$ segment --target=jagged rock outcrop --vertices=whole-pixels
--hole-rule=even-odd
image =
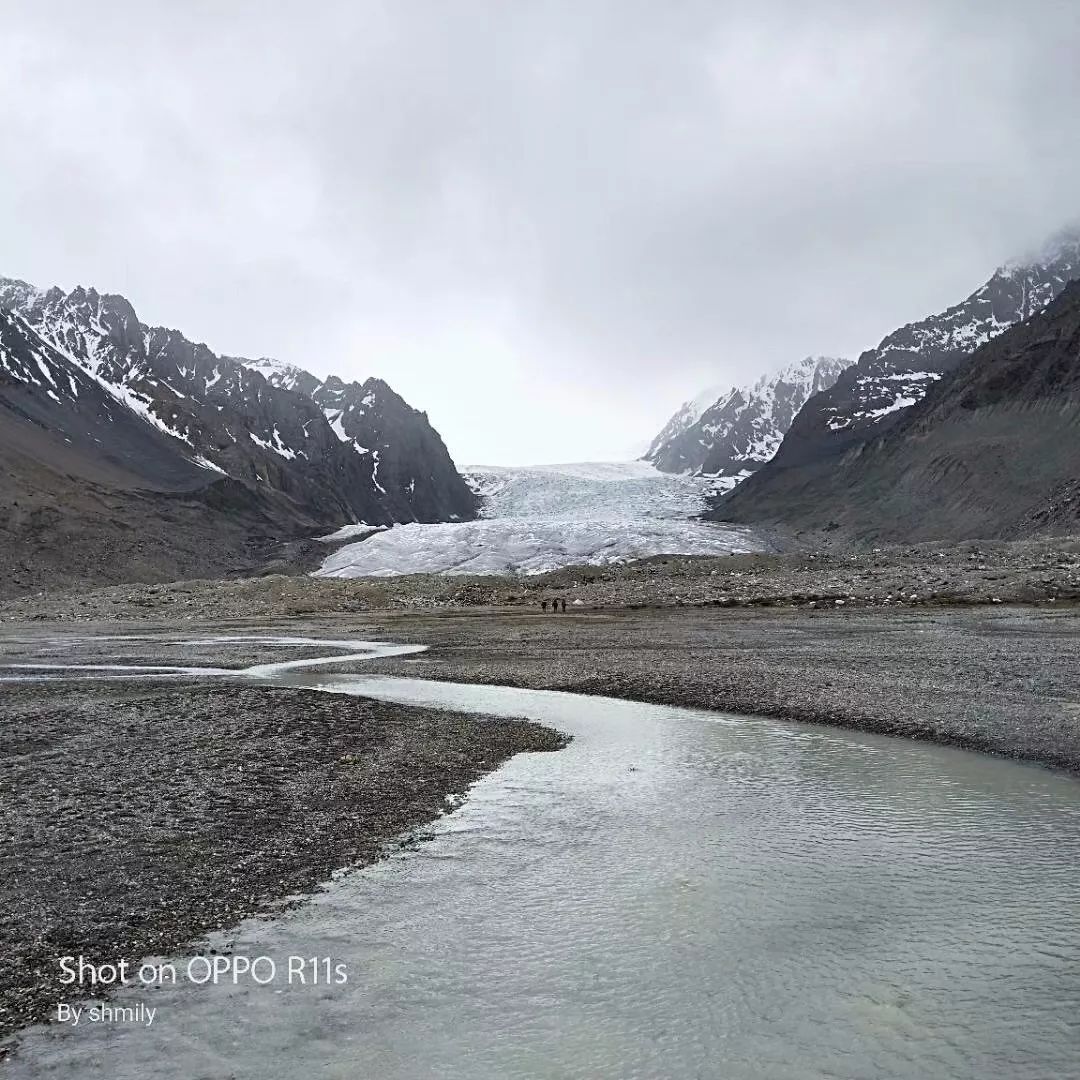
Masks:
[[[310,391],[312,397],[341,438],[351,442],[357,453],[370,456],[373,463],[372,480],[398,521],[418,520],[427,522],[460,520],[475,515],[476,496],[456,471],[450,476],[445,467],[449,455],[441,438],[428,421],[427,415],[414,409],[381,379],[369,378],[362,383],[346,383],[332,376]]]

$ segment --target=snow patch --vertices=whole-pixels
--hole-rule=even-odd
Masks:
[[[298,454],[284,444],[276,424],[269,440],[265,440],[249,431],[249,435],[251,440],[264,449],[270,450],[279,456],[288,460],[294,459]]]

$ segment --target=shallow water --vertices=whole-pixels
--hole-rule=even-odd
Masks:
[[[10,1066],[12,1076],[143,1077],[665,1077],[1027,1078],[1080,1076],[1080,783],[1045,771],[968,753],[859,734],[573,695],[265,668],[260,677],[282,684],[541,720],[576,736],[565,752],[519,756],[475,786],[461,809],[432,826],[430,842],[339,880],[305,908],[272,921],[251,921],[226,939],[248,956],[329,955],[348,964],[346,986],[184,986],[123,992],[116,1003],[148,1002],[160,1010],[151,1028],[130,1025],[36,1028]]]

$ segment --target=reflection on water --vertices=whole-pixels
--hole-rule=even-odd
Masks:
[[[349,965],[345,987],[181,987],[125,993],[118,1000],[148,1000],[160,1010],[153,1027],[37,1028],[10,1067],[13,1076],[418,1078],[601,1077],[845,1078],[1062,1077],[1080,1074],[1080,785],[1068,778],[982,756],[876,737],[571,695],[294,671],[276,682],[541,720],[576,736],[565,752],[519,756],[475,786],[462,809],[433,826],[431,842],[340,880],[302,910],[270,922],[251,921],[228,939],[248,955],[333,955]]]

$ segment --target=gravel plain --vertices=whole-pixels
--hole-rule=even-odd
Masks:
[[[713,557],[659,556],[631,563],[601,567],[573,567],[529,577],[493,577],[425,575],[390,578],[340,579],[279,575],[216,581],[186,581],[162,585],[126,585],[86,591],[38,591],[0,604],[0,622],[172,621],[178,624],[209,619],[289,617],[482,607],[539,608],[541,601],[558,595],[574,605],[591,609],[782,606],[811,609],[835,606],[893,608],[1005,604],[1047,604],[1080,600],[1080,537],[1042,540],[913,546],[853,552],[842,548]]]
[[[63,661],[77,645],[81,658],[140,664],[211,663],[229,666],[323,654],[320,646],[301,646],[287,655],[250,641],[196,648],[183,641],[238,633],[427,644],[422,655],[354,663],[354,671],[579,692],[867,730],[968,748],[1080,774],[1080,544],[1057,542],[865,553],[824,552],[703,559],[659,558],[624,567],[564,571],[533,579],[329,581],[289,577],[140,586],[31,598],[0,608],[0,662]],[[528,722],[493,721],[292,689],[198,679],[186,681],[0,683],[0,1036],[46,1015],[58,996],[56,956],[71,953],[109,959],[175,952],[251,913],[270,912],[314,890],[336,871],[377,859],[387,843],[445,812],[448,798],[518,751],[559,749],[563,736]],[[541,600],[568,599],[566,613],[541,612]]]
[[[380,621],[372,630],[398,641],[429,643],[431,650],[409,660],[410,676],[560,690],[867,730],[972,749],[1080,773],[1080,609],[1071,603],[1034,607],[899,607],[869,609],[713,608],[548,613],[486,612],[401,615]],[[393,661],[379,661],[366,670],[394,673]]]

